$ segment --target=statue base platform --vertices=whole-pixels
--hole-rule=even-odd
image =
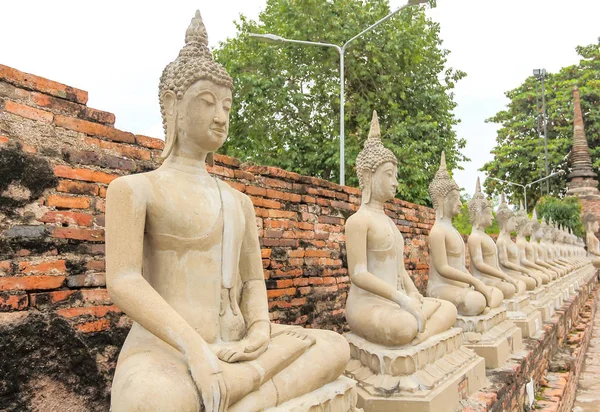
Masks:
[[[509,319],[505,308],[495,308],[486,314],[477,316],[457,316],[456,326],[462,328],[465,333],[465,346],[474,350],[477,354],[485,359],[486,368],[491,369],[501,367],[506,361],[512,353],[521,350],[522,346],[522,335],[521,330]]]
[[[538,310],[541,315],[543,322],[547,322],[554,314],[556,308],[555,297],[553,296],[551,288],[548,286],[551,284],[541,286],[532,291],[527,292],[530,298],[531,304],[534,308]]]
[[[344,334],[351,347],[351,359],[344,373],[357,381],[358,405],[366,412],[390,412],[394,411],[429,412],[455,412],[459,407],[459,401],[480,390],[485,381],[485,361],[463,345],[463,334],[461,329],[453,328],[447,331],[432,337],[418,345],[407,345],[396,347],[388,347],[372,343],[352,333]]]
[[[526,338],[534,336],[541,329],[543,321],[541,314],[532,304],[528,295],[521,295],[513,298],[504,300],[504,306],[506,307],[508,319],[512,320],[515,324],[515,325],[521,329],[522,337]]]
[[[276,407],[267,409],[265,412],[320,412],[324,411],[347,412],[361,412],[361,409],[356,409],[357,401],[356,382],[342,375],[340,378],[314,391],[302,396],[286,402]]]

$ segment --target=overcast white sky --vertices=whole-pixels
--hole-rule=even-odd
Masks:
[[[178,0],[169,2],[125,1],[106,0],[101,2],[21,0],[1,3],[0,8],[0,63],[89,91],[89,106],[115,113],[117,128],[161,138],[162,129],[157,96],[158,80],[164,66],[175,58],[183,43],[185,30],[196,9],[201,10],[212,47],[235,34],[234,20],[242,13],[254,19],[265,6],[267,0]],[[469,192],[473,191],[479,168],[492,157],[489,153],[494,145],[496,125],[483,123],[485,119],[502,109],[507,103],[504,92],[519,85],[537,67],[553,71],[578,61],[575,46],[596,42],[600,34],[600,0],[437,0],[438,7],[427,13],[441,24],[441,35],[445,47],[451,50],[449,65],[467,72],[468,76],[456,87],[457,117],[462,120],[456,131],[469,142],[464,152],[473,161],[463,165],[466,170],[454,172],[457,182]],[[405,1],[389,0],[393,9]]]

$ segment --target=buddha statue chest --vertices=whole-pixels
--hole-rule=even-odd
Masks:
[[[375,213],[369,213],[371,219],[370,226],[367,236],[367,270],[371,273],[392,286],[397,287],[399,277],[397,256],[398,246],[402,239],[400,234],[389,217],[383,214]]]

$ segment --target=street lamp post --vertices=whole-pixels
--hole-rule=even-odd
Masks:
[[[527,187],[531,187],[533,185],[542,181],[546,181],[550,178],[556,175],[558,175],[564,173],[564,172],[565,171],[561,170],[559,171],[551,174],[547,176],[524,185],[517,183],[504,180],[488,176],[487,178],[507,184],[522,187],[524,192],[524,197],[525,211],[527,212],[528,211],[527,204]]]
[[[544,138],[545,160],[545,170],[547,176],[549,172],[548,159],[547,127],[546,105],[545,94],[545,85],[546,69],[534,69],[533,72],[534,76],[539,80],[541,80],[542,90],[542,104],[543,128]],[[546,181],[546,191],[549,195],[549,181]]]
[[[344,62],[345,52],[347,48],[352,42],[360,37],[380,24],[386,21],[406,7],[425,3],[429,0],[409,0],[406,4],[400,7],[367,28],[353,37],[340,47],[335,44],[308,41],[284,38],[280,36],[272,34],[261,34],[251,33],[249,36],[258,40],[276,43],[281,43],[285,42],[306,45],[311,45],[334,48],[338,51],[340,58],[339,71],[340,69],[340,185],[345,185],[345,142],[344,119],[344,106],[345,102],[344,87]]]

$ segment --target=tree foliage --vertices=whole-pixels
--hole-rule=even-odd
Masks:
[[[577,236],[584,237],[585,231],[582,221],[581,212],[582,208],[581,205],[576,197],[565,197],[564,199],[560,199],[550,196],[543,196],[538,202],[536,207],[537,213],[539,217],[546,217],[546,219],[550,219],[567,228],[571,228]]]
[[[550,173],[562,170],[567,172],[550,179],[550,195],[563,196],[566,190],[566,177],[570,170],[569,155],[572,146],[573,126],[573,87],[577,85],[579,89],[586,133],[591,152],[594,169],[600,167],[600,90],[600,43],[575,48],[582,59],[577,64],[563,68],[557,73],[547,73],[545,83],[548,124],[548,160]],[[538,132],[538,126],[541,127],[541,86],[539,81],[531,75],[521,86],[505,93],[510,100],[506,110],[501,111],[486,121],[500,124],[493,153],[495,158],[480,169],[491,176],[525,185],[545,176],[544,140]],[[506,192],[513,203],[523,199],[523,192],[521,188],[507,185],[487,179],[485,185],[488,194]],[[531,208],[540,196],[540,183],[528,190],[528,203]]]
[[[266,44],[249,37],[250,33],[269,33],[292,39],[315,41],[340,45],[389,13],[388,0],[269,0],[256,22],[241,15],[237,22],[238,36],[223,42],[215,52],[216,59],[225,66],[235,81],[234,104],[231,117],[230,136],[224,148],[226,153],[242,160],[281,167],[285,169],[334,181],[339,180],[339,54],[334,48],[297,45],[288,43]],[[384,142],[399,158],[399,197],[409,201],[424,204],[429,202],[426,189],[439,164],[441,151],[445,149],[449,169],[466,159],[460,152],[466,141],[457,137],[452,127],[458,123],[452,112],[455,106],[452,90],[465,73],[446,67],[446,58],[449,52],[441,47],[438,24],[425,17],[424,8],[410,7],[353,42],[345,54],[345,74],[346,182],[357,186],[353,163],[367,136],[373,109],[378,111]]]

